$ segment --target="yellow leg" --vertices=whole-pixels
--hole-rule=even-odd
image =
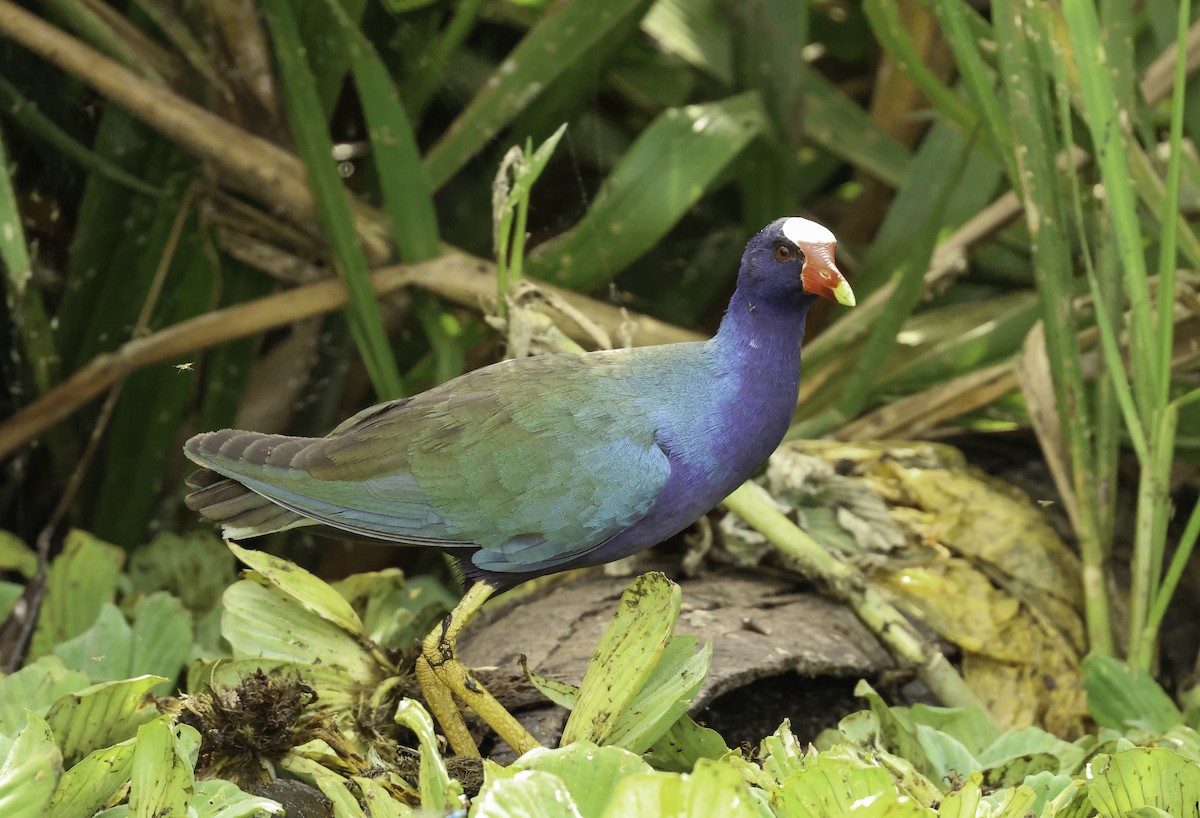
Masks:
[[[426,658],[422,655],[416,659],[415,675],[421,687],[428,707],[441,726],[454,753],[460,756],[479,757],[480,753],[464,721],[450,690],[435,674]]]
[[[457,657],[456,648],[458,635],[478,610],[494,592],[492,586],[477,581],[442,623],[424,639],[421,658],[417,664],[417,674],[428,704],[444,730],[455,752],[461,755],[479,755],[477,750],[450,695],[455,695],[476,713],[520,755],[540,745],[528,732],[470,673]]]

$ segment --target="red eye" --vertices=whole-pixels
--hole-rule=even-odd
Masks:
[[[776,245],[775,250],[775,254],[778,260],[783,261],[789,261],[793,256],[793,252],[791,248],[785,244],[781,243]]]

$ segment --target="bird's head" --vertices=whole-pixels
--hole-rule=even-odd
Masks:
[[[760,232],[748,243],[743,259],[743,284],[747,285],[763,299],[786,302],[798,295],[820,296],[847,306],[856,304],[853,291],[836,266],[834,254],[836,238],[832,232],[816,222],[799,217],[777,219]]]

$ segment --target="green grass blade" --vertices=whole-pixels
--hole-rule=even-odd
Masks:
[[[1130,347],[1133,367],[1133,387],[1140,411],[1149,413],[1155,396],[1162,393],[1158,385],[1165,376],[1156,358],[1155,326],[1151,312],[1146,264],[1137,210],[1137,201],[1127,160],[1127,123],[1137,112],[1118,106],[1118,90],[1111,75],[1111,66],[1102,43],[1100,26],[1095,7],[1091,3],[1072,2],[1063,7],[1081,87],[1087,122],[1104,185],[1106,210],[1115,234],[1121,270],[1127,284],[1131,309]]]
[[[724,87],[730,87],[734,80],[732,48],[726,10],[717,0],[660,0],[653,4],[642,21],[641,29],[666,49],[719,80]]]
[[[225,93],[229,93],[219,72],[210,58],[209,51],[192,32],[185,21],[180,15],[178,4],[164,0],[135,0],[135,5],[142,10],[166,36],[175,47],[178,53],[215,89],[223,89]]]
[[[372,44],[355,25],[336,0],[325,0],[342,31],[365,116],[386,209],[392,220],[392,231],[402,259],[410,263],[428,260],[439,255],[439,232],[431,188],[427,180],[420,153],[406,109],[398,97],[396,87],[386,67]]]
[[[6,114],[26,132],[43,141],[56,153],[78,164],[85,169],[106,177],[134,191],[150,196],[161,196],[161,191],[134,175],[125,171],[110,160],[83,145],[42,112],[36,104],[25,96],[13,85],[0,76],[0,113]]]
[[[453,15],[430,52],[419,73],[408,86],[407,105],[414,118],[418,118],[438,88],[451,58],[474,27],[485,0],[463,0],[455,5]]]
[[[0,132],[0,262],[4,263],[6,288],[12,305],[23,303],[31,282],[32,269],[16,199],[9,175],[9,165],[3,137]]]
[[[39,290],[32,284],[32,266],[15,194],[8,171],[8,160],[2,132],[0,132],[0,262],[3,266],[9,307],[12,312],[12,320],[18,330],[36,390],[40,393],[45,392],[57,379],[59,369],[54,337]]]
[[[528,274],[576,289],[588,289],[606,282],[657,243],[720,177],[726,168],[765,126],[765,115],[756,94],[748,93],[711,103],[666,111],[646,128],[610,175],[584,218],[571,230],[536,248],[525,261]]]
[[[1173,354],[1176,254],[1176,244],[1180,221],[1175,215],[1179,210],[1183,147],[1183,128],[1186,86],[1186,61],[1181,59],[1176,62],[1175,85],[1171,106],[1171,119],[1169,140],[1170,152],[1167,173],[1165,202],[1161,212],[1163,216],[1158,275],[1157,312],[1158,364],[1169,369]],[[1191,4],[1190,0],[1180,0],[1178,16],[1176,44],[1179,54],[1187,53],[1187,38]],[[1158,401],[1165,404],[1169,394],[1170,376],[1162,378],[1159,384]],[[1184,230],[1188,238],[1195,240],[1195,236],[1185,224]]]
[[[911,158],[906,148],[870,118],[863,109],[818,72],[806,67],[803,72],[805,99],[805,125],[807,137],[826,150],[893,187],[898,187],[903,181],[911,163]]]
[[[1096,322],[1106,367],[1134,449],[1140,462],[1146,462],[1149,454],[1146,437],[1139,418],[1132,390],[1121,353],[1116,329],[1108,312],[1101,308],[1102,298],[1098,277],[1093,273],[1089,273],[1088,280],[1096,307]]]
[[[1010,178],[1015,178],[1016,172],[1011,141],[1005,137],[1009,130],[1007,113],[995,88],[995,79],[982,54],[980,41],[993,39],[990,26],[962,0],[935,0],[933,8],[947,41],[955,56],[955,63],[962,81],[987,125],[990,142],[1006,167]],[[981,35],[972,28],[983,27],[986,33]]]
[[[611,0],[607,3],[559,1],[543,16],[495,71],[484,86],[426,155],[426,169],[433,188],[439,188],[494,136],[560,75],[602,43],[608,33],[643,15],[650,4],[647,0]]]
[[[925,228],[928,215],[948,189],[949,194],[940,228],[944,231],[954,230],[989,203],[1001,179],[1002,167],[991,157],[971,146],[955,126],[940,120],[931,128],[910,164],[908,172],[896,190],[896,195],[853,281],[855,292],[860,303],[894,274],[897,260],[906,256],[912,238]],[[960,167],[949,158],[962,155],[965,149],[967,153],[966,161]],[[856,311],[845,311],[847,320]]]
[[[346,73],[352,64],[339,25],[326,3],[304,0],[304,2],[289,2],[291,11],[299,32],[299,40],[305,47],[304,60],[311,70],[324,121],[328,120],[342,90]],[[367,5],[367,0],[337,0],[343,15],[356,26],[362,18]],[[265,13],[272,7],[269,2],[259,5]]]
[[[367,260],[356,235],[347,193],[332,158],[332,143],[326,128],[326,119],[313,75],[304,58],[305,48],[288,0],[265,0],[263,6],[279,67],[279,75],[299,153],[304,162],[316,203],[317,213],[331,248],[334,266],[347,287],[349,298],[346,310],[349,326],[380,400],[395,397],[403,393],[399,373],[370,282]]]
[[[967,104],[926,67],[903,21],[898,4],[889,0],[866,0],[863,9],[879,42],[888,52],[931,104],[948,120],[954,123],[965,133],[970,133],[976,126],[979,117]]]
[[[1093,454],[1086,437],[1091,415],[1084,383],[1073,308],[1072,255],[1063,203],[1072,199],[1055,164],[1064,148],[1057,133],[1047,84],[1054,71],[1044,60],[1044,41],[1050,36],[1049,7],[1027,5],[1016,0],[1004,0],[993,5],[993,16],[1000,56],[1000,72],[1009,108],[1017,176],[1013,182],[1025,205],[1026,224],[1033,242],[1034,273],[1042,306],[1046,347],[1056,394],[1061,427],[1065,434],[1074,493],[1081,509],[1076,519],[1085,565],[1085,594],[1087,627],[1091,651],[1110,656],[1114,650],[1103,569],[1104,550],[1094,509]]]
[[[859,355],[837,402],[837,409],[844,418],[852,418],[866,406],[871,391],[888,355],[895,345],[900,328],[916,306],[922,291],[922,284],[936,245],[946,205],[971,154],[971,144],[964,143],[948,177],[928,211],[923,214],[923,224],[912,236],[897,266],[896,274],[897,286],[887,309],[876,322],[863,350]]]

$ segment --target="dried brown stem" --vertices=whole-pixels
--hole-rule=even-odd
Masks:
[[[224,183],[266,203],[299,224],[316,225],[313,197],[308,187],[303,163],[294,155],[272,143],[231,124],[227,120],[161,86],[144,79],[42,19],[6,0],[0,0],[0,32],[67,72],[83,80],[118,105],[219,170]],[[378,264],[391,256],[391,242],[383,215],[359,202],[352,202],[357,230],[370,260]]]
[[[112,353],[103,353],[0,426],[0,459],[68,417],[128,373],[154,364],[192,357],[198,351],[340,308],[347,299],[341,281],[329,279],[195,317],[147,336],[131,339]],[[495,296],[495,272],[492,263],[458,252],[421,264],[388,266],[372,274],[373,290],[381,295],[412,284],[466,307],[477,309]],[[540,285],[611,334],[632,319],[634,340],[641,345],[699,340],[701,336],[646,316],[629,314],[621,309],[547,284]],[[591,336],[574,322],[563,320],[561,329],[575,339],[586,342]]]

